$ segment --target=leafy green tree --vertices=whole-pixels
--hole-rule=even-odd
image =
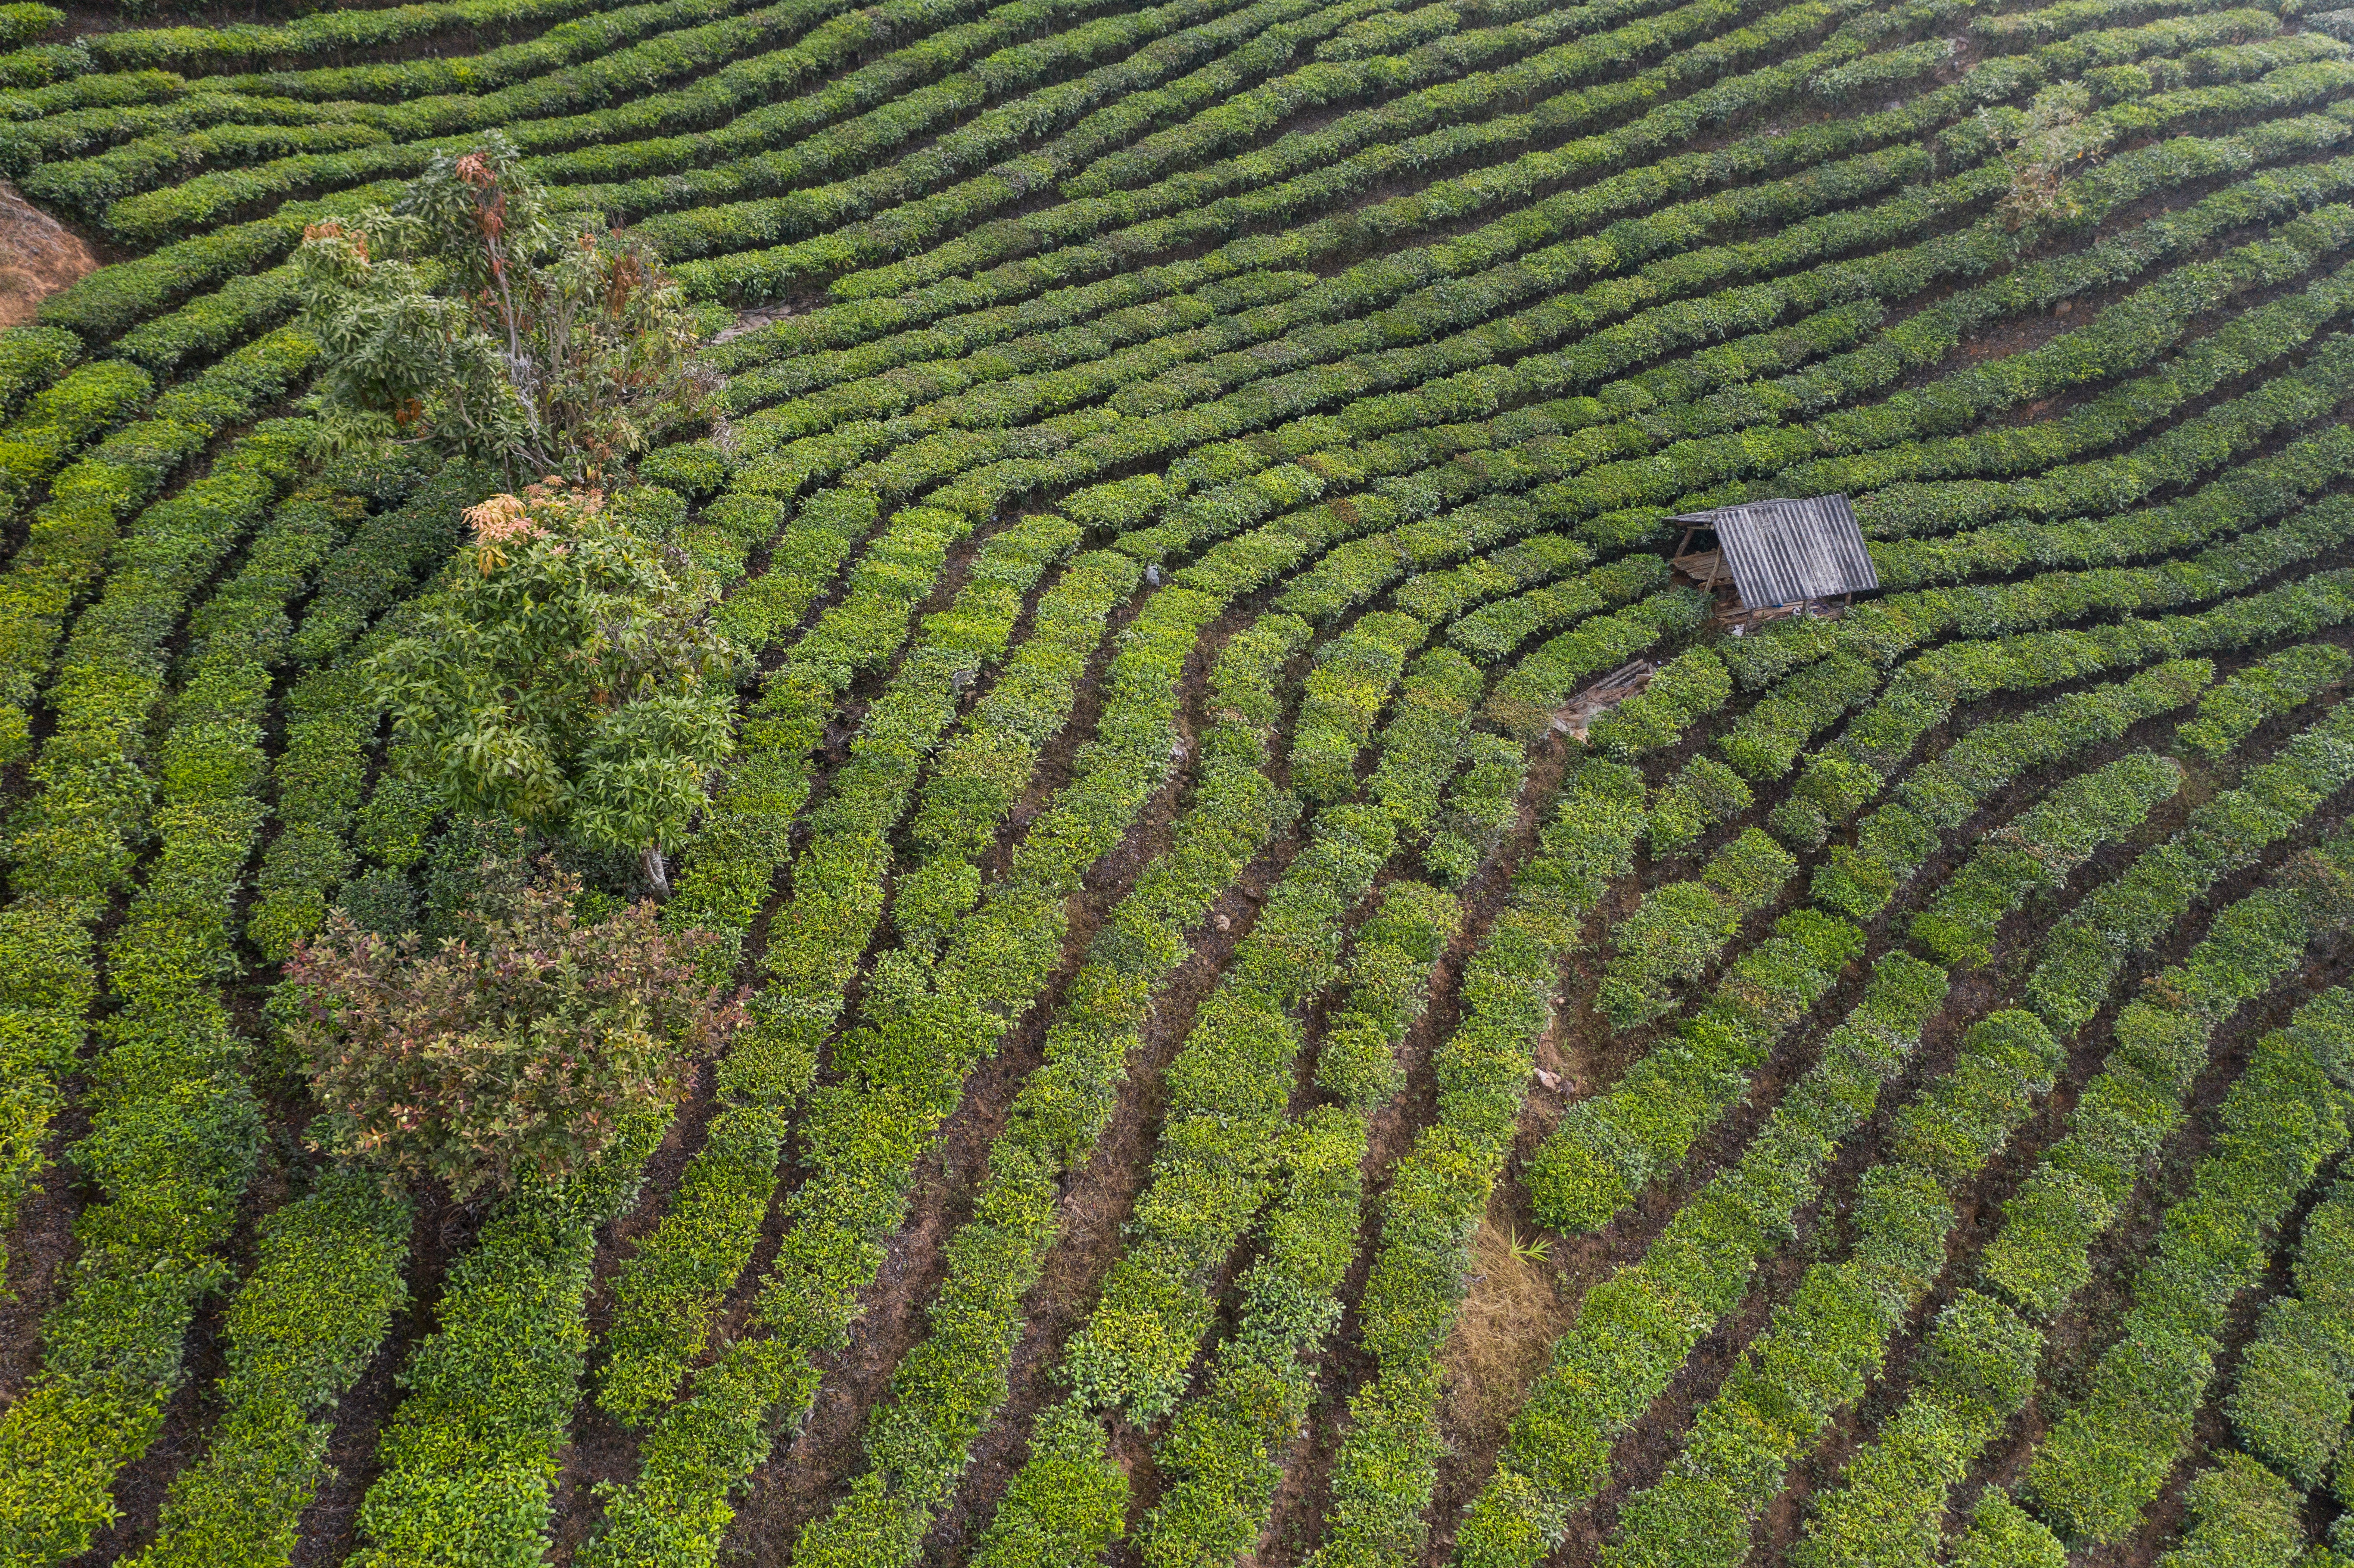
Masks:
[[[486,859],[475,907],[461,916],[461,934],[428,950],[414,932],[395,941],[361,928],[340,911],[287,962],[297,1006],[288,1029],[310,1075],[321,1112],[309,1126],[313,1145],[376,1166],[398,1180],[442,1179],[461,1199],[511,1190],[523,1176],[561,1177],[595,1160],[636,1117],[683,1096],[691,1062],[717,1049],[744,1019],[740,1009],[695,976],[693,959],[706,938],[664,934],[650,902],[586,924],[574,915],[580,884],[557,873],[535,881],[513,864]]]
[[[440,154],[392,207],[310,226],[296,258],[304,323],[327,351],[316,397],[325,450],[363,454],[412,442],[501,468],[508,482],[553,473],[579,483],[612,479],[628,456],[697,405],[705,386],[691,360],[696,332],[680,294],[640,240],[608,231],[595,216],[557,210],[548,191],[523,175],[516,148],[497,132],[462,155]]]
[[[374,695],[392,715],[402,765],[461,811],[498,815],[586,849],[637,853],[656,893],[668,895],[664,858],[703,801],[706,774],[733,751],[731,648],[710,622],[711,586],[678,550],[635,535],[605,508],[602,495],[552,483],[492,498],[464,514],[474,533],[434,596],[366,667]]]

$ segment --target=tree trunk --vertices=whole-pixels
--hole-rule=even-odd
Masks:
[[[668,881],[664,858],[659,843],[650,843],[645,849],[643,856],[643,868],[657,900],[667,900],[672,891]]]

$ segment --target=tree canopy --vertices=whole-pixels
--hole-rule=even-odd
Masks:
[[[603,494],[548,482],[469,508],[472,535],[435,594],[367,666],[373,692],[391,715],[403,764],[461,811],[498,814],[582,848],[641,853],[656,891],[667,891],[663,859],[703,802],[705,774],[733,750],[731,648],[709,620],[713,589],[681,551],[631,533],[605,505]]]
[[[635,1116],[679,1098],[691,1061],[720,1046],[743,1016],[691,967],[700,938],[664,934],[649,902],[630,906],[601,921],[582,922],[573,912],[580,884],[560,874],[531,879],[518,867],[488,862],[476,907],[461,916],[462,933],[429,951],[415,933],[392,940],[334,914],[319,937],[299,948],[286,968],[302,1005],[289,1033],[303,1057],[322,1107],[309,1135],[315,1145],[373,1165],[397,1180],[442,1179],[460,1198],[510,1190],[525,1177],[558,1178],[598,1158]]]
[[[342,453],[419,442],[501,469],[508,482],[552,473],[580,483],[611,480],[627,459],[697,405],[701,388],[690,359],[696,334],[682,298],[642,241],[609,231],[596,215],[559,209],[547,190],[523,175],[516,148],[495,132],[464,154],[440,154],[393,206],[309,226],[297,257],[304,323],[327,351],[316,397],[324,448]]]

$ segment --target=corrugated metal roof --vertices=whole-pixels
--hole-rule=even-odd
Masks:
[[[1810,498],[1764,500],[1675,518],[1713,528],[1744,606],[1755,610],[1820,598],[1875,590],[1881,587],[1847,496],[1835,494]]]

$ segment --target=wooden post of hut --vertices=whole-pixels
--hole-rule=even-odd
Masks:
[[[1795,614],[1836,615],[1860,592],[1874,592],[1881,587],[1847,496],[1834,494],[1803,499],[1774,499],[1738,504],[1672,518],[1688,525],[1670,564],[1677,577],[1717,597],[1716,620],[1739,635],[1751,626]]]

